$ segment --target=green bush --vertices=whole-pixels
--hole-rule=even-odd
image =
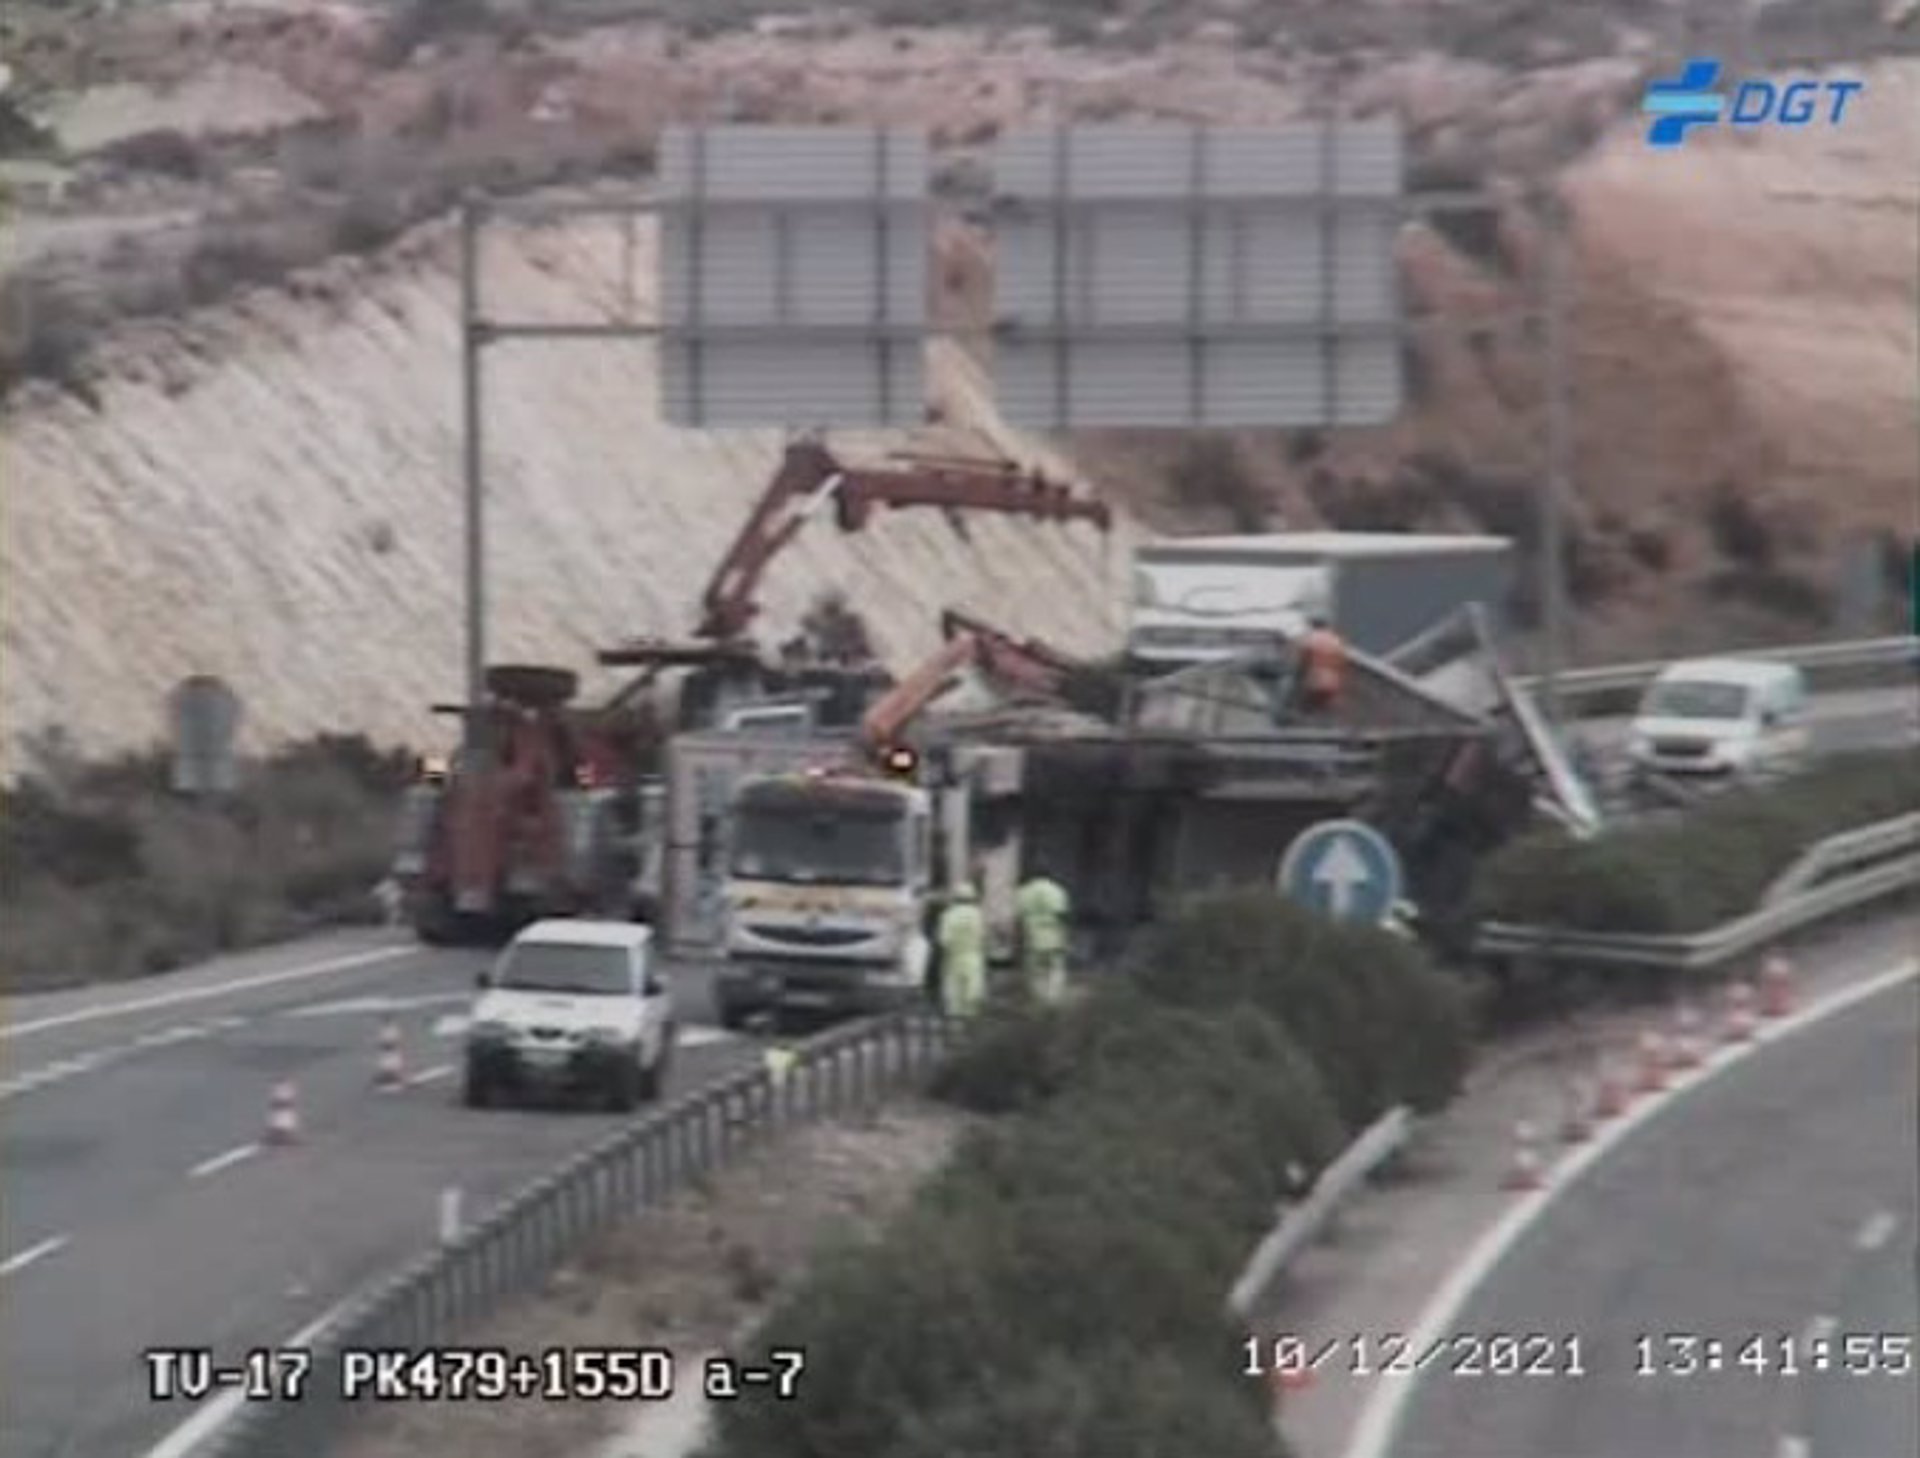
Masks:
[[[56,735],[41,769],[0,794],[0,918],[8,929],[0,959],[0,987],[17,990],[150,974],[220,952],[279,939],[322,925],[367,918],[373,908],[372,890],[389,865],[397,793],[407,777],[407,756],[381,753],[357,736],[320,736],[248,767],[241,791],[215,800],[182,800],[169,790],[166,756],[157,752],[86,764],[73,757]]]
[[[1687,933],[1717,925],[1752,909],[1765,889],[1812,843],[1837,832],[1920,809],[1920,763],[1907,751],[1879,751],[1835,758],[1773,787],[1732,790],[1677,821],[1625,828],[1582,843],[1554,830],[1522,837],[1489,859],[1477,875],[1472,909],[1477,918],[1602,932]]]
[[[1260,1402],[1249,1396],[1259,1391],[1256,1383],[1231,1377],[1231,1362],[1207,1373],[1176,1361],[1161,1350],[1120,1351],[1097,1363],[1052,1354],[1014,1382],[914,1417],[900,1439],[885,1450],[885,1458],[1161,1458],[1171,1454],[1205,1455],[1209,1458],[1286,1458]]]
[[[1225,1008],[1245,1003],[1265,1010],[1290,1031],[1316,1063],[1344,1118],[1357,1127],[1402,1101],[1424,1111],[1442,1106],[1457,1090],[1468,1063],[1471,1029],[1462,989],[1429,965],[1420,949],[1382,931],[1334,924],[1267,892],[1238,891],[1194,899],[1146,934],[1130,957],[1130,974],[1148,995],[1176,1007]]]

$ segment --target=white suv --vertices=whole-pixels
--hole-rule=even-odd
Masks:
[[[473,1006],[466,1035],[464,1099],[470,1107],[487,1107],[500,1092],[535,1089],[596,1093],[614,1110],[627,1111],[662,1093],[672,1054],[676,1027],[670,988],[655,964],[651,929],[632,923],[553,918],[523,928],[480,981],[482,992]]]

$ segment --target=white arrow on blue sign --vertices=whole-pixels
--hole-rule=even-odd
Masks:
[[[1378,832],[1361,821],[1341,819],[1319,822],[1300,834],[1288,847],[1280,863],[1277,880],[1281,892],[1296,903],[1338,920],[1381,924],[1388,920],[1402,893],[1402,872],[1392,845]]]

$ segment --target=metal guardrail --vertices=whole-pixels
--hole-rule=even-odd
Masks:
[[[1289,1262],[1321,1232],[1335,1213],[1379,1166],[1406,1143],[1413,1125],[1410,1109],[1396,1105],[1359,1136],[1319,1176],[1305,1200],[1284,1210],[1279,1222],[1254,1251],[1226,1299],[1229,1316],[1245,1323]]]
[[[765,1064],[701,1088],[614,1134],[528,1186],[449,1243],[423,1256],[369,1293],[312,1345],[313,1363],[299,1401],[250,1402],[208,1449],[216,1458],[316,1458],[367,1402],[346,1401],[340,1385],[342,1356],[347,1350],[426,1349],[483,1319],[508,1297],[528,1292],[590,1236],[637,1212],[658,1206],[692,1181],[716,1172],[772,1134],[837,1115],[875,1110],[887,1097],[921,1079],[951,1042],[951,1026],[938,1015],[910,1012],[863,1020],[802,1044],[782,1077]]]
[[[1893,666],[1912,660],[1920,650],[1920,637],[1901,636],[1836,643],[1737,651],[1719,655],[1792,664],[1810,670]],[[1564,671],[1555,676],[1557,689],[1563,697],[1576,697],[1642,687],[1675,660],[1659,660]],[[1546,681],[1539,675],[1514,679],[1515,683],[1531,692],[1539,691]]]
[[[1590,932],[1510,923],[1488,923],[1481,928],[1474,949],[1484,957],[1536,957],[1550,961],[1688,972],[1714,969],[1778,938],[1895,893],[1920,885],[1920,812],[1837,834],[1813,845],[1764,892],[1757,907],[1746,915],[1697,933],[1665,935]]]

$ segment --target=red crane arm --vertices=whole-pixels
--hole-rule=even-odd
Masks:
[[[1019,641],[966,614],[949,611],[941,618],[946,645],[871,705],[862,719],[862,734],[869,751],[882,752],[896,743],[910,722],[947,689],[954,675],[971,666],[1029,693],[1056,694],[1066,673],[1076,666],[1072,660],[1036,640]]]
[[[827,492],[832,495],[837,526],[849,534],[864,529],[876,507],[924,506],[998,512],[1058,521],[1087,520],[1103,531],[1110,529],[1111,515],[1104,502],[1077,496],[1070,486],[1008,463],[935,457],[904,457],[898,466],[846,467],[818,440],[802,439],[790,444],[772,481],[704,588],[698,638],[721,641],[743,633],[758,611],[756,592],[769,563],[794,537]]]

